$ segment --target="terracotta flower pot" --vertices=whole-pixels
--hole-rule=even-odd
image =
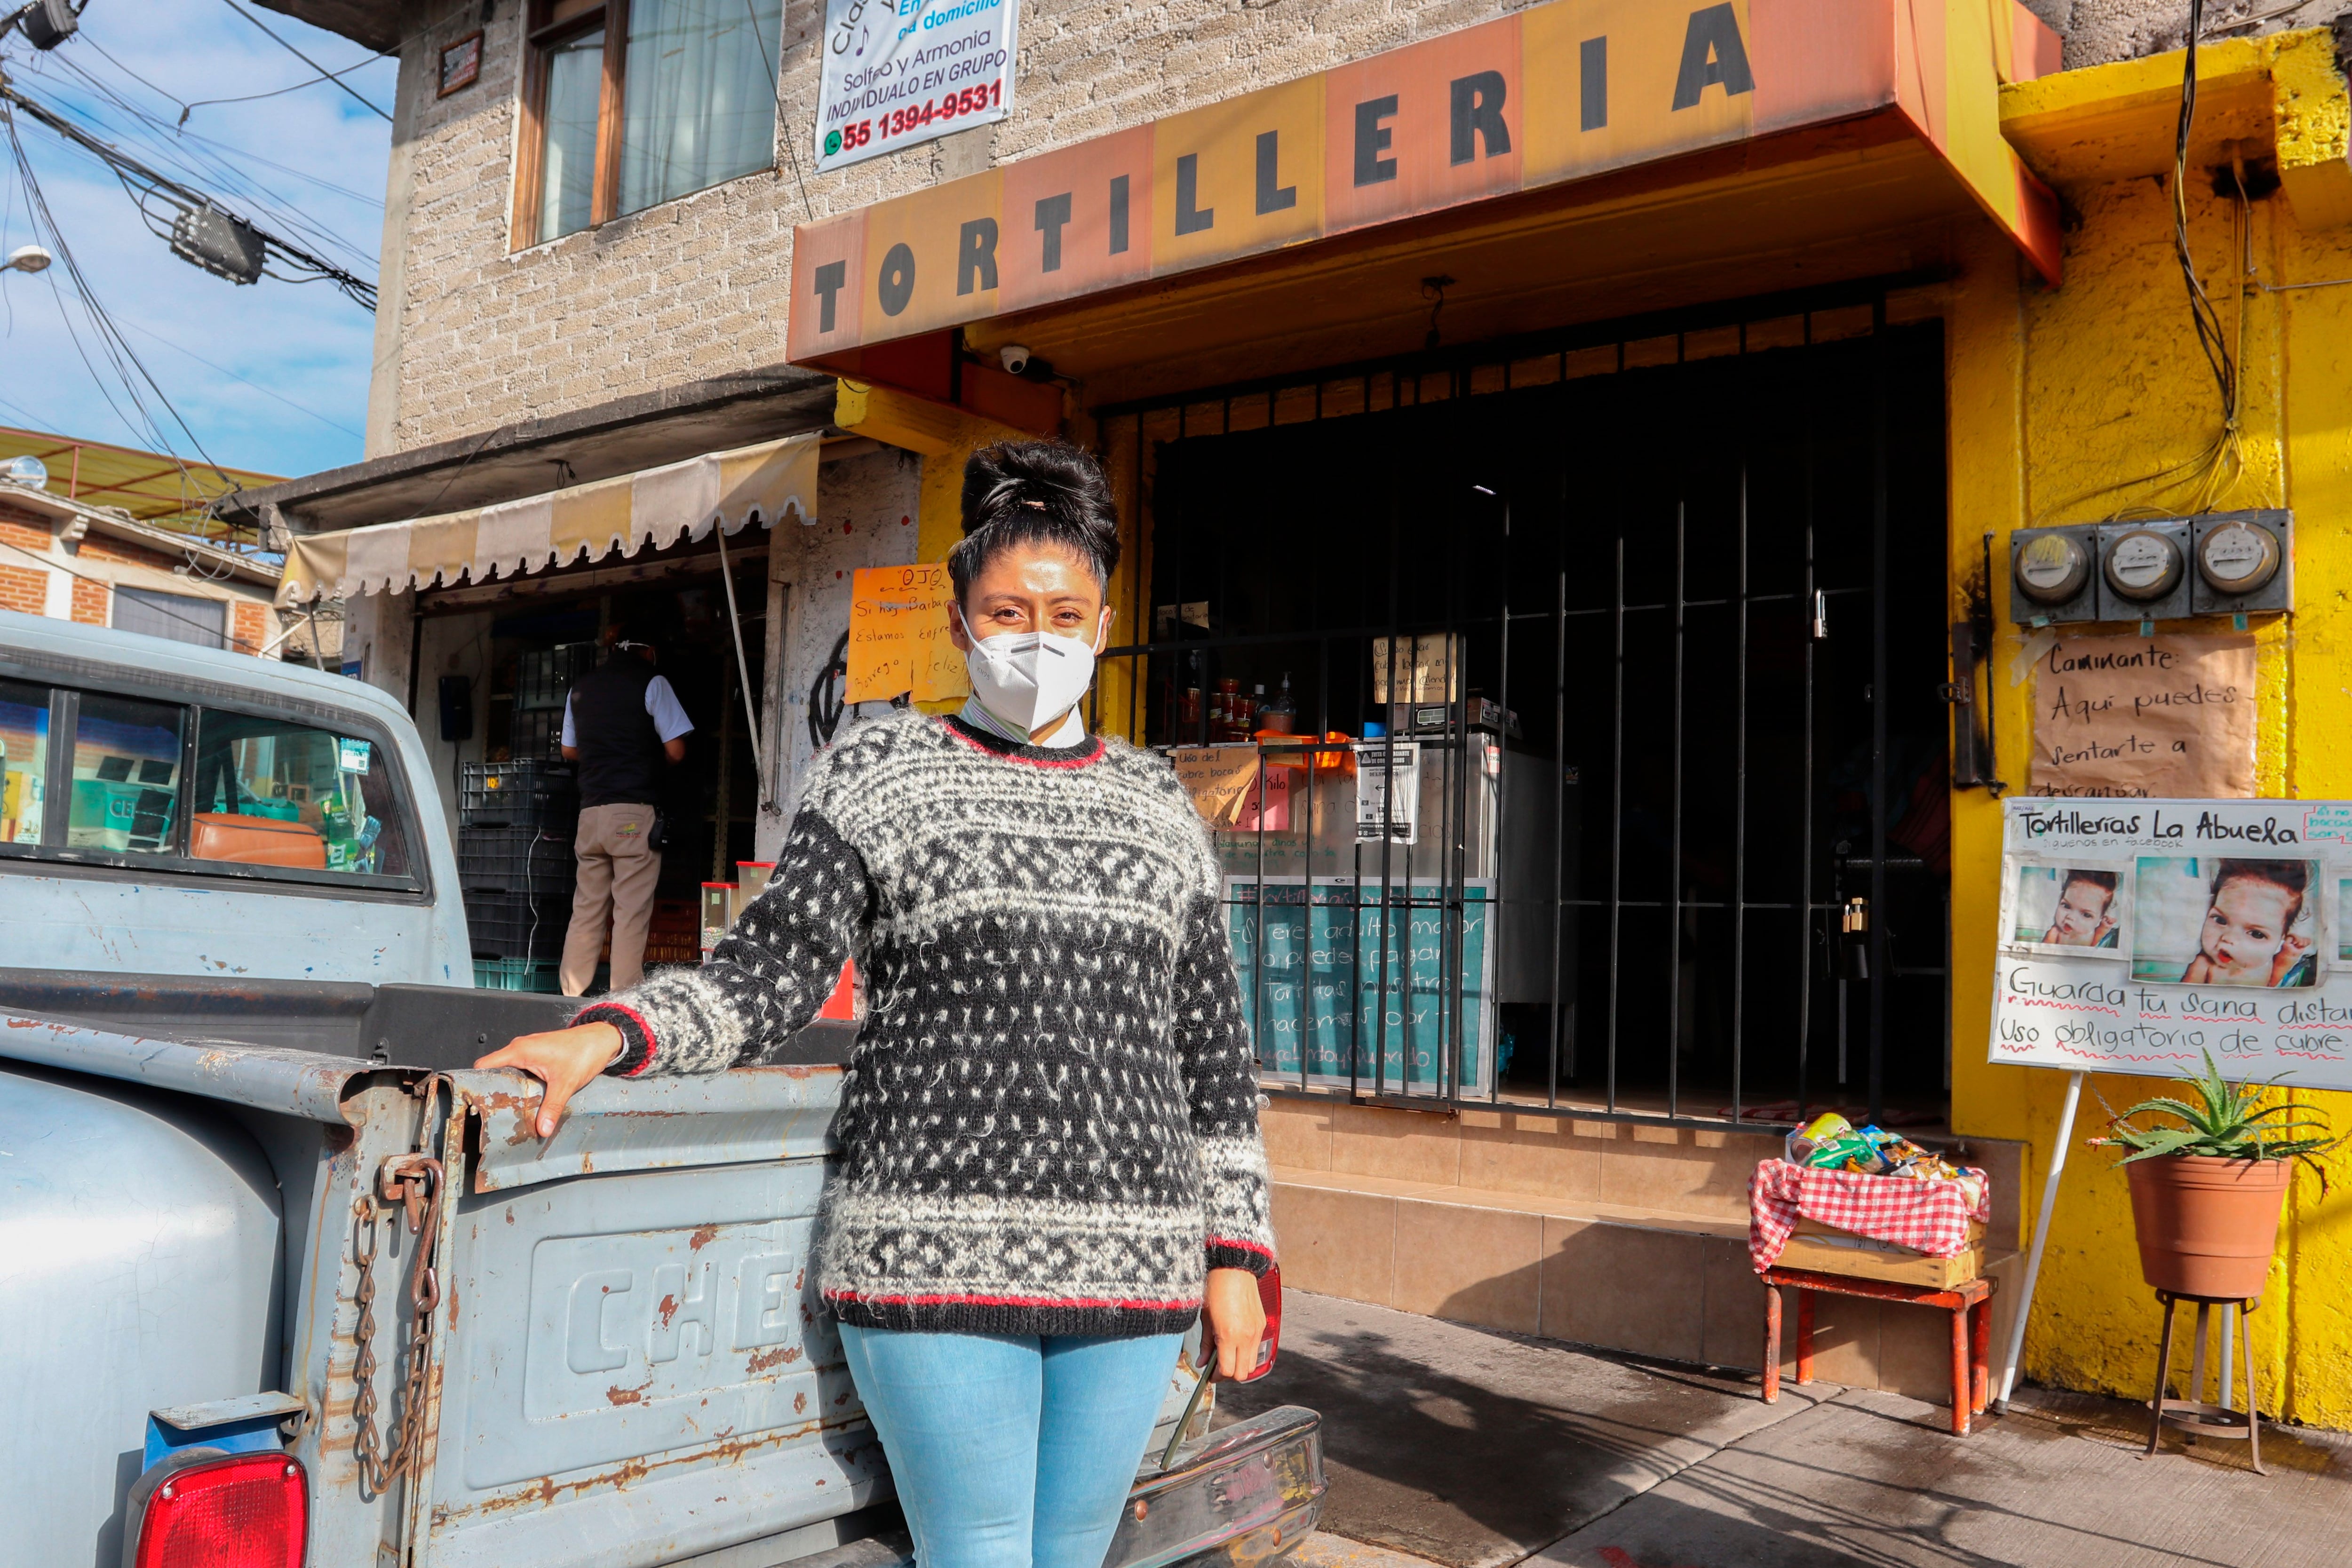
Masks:
[[[2136,1162],[2126,1166],[2144,1277],[2150,1287],[2181,1295],[2247,1300],[2261,1295],[2276,1243],[2284,1196],[2292,1176],[2292,1161],[2231,1161],[2217,1157],[2174,1155]]]

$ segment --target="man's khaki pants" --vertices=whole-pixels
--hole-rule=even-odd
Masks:
[[[609,988],[616,992],[636,984],[642,977],[644,954],[662,858],[647,842],[656,816],[653,805],[614,803],[582,810],[575,842],[577,879],[572,919],[566,936],[560,974],[563,994],[582,996],[593,980],[604,937],[609,905],[611,921]]]

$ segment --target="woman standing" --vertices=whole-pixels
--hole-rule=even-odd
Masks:
[[[854,956],[869,1000],[839,1112],[843,1165],[823,1200],[818,1288],[840,1325],[850,1372],[884,1445],[924,1568],[1100,1568],[1188,1326],[1202,1313],[1222,1376],[1251,1370],[1264,1323],[1255,1281],[1274,1259],[1253,1063],[1210,845],[1184,791],[1163,759],[1086,731],[1078,710],[1110,623],[1105,591],[1119,551],[1114,506],[1093,460],[1059,443],[1022,443],[982,451],[966,468],[951,633],[971,672],[974,698],[951,720],[907,711],[856,729],[818,758],[770,885],[699,970],[670,972],[584,1008],[569,1030],[520,1038],[477,1065],[525,1069],[547,1084],[538,1130],[551,1133],[571,1095],[593,1077],[717,1072],[751,1058],[810,1022]]]

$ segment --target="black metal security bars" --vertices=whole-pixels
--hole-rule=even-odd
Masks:
[[[1248,830],[1223,832],[1228,912],[1264,1056],[1295,1089],[1439,1108],[1474,1102],[1625,1121],[1795,1120],[1857,1076],[1874,1118],[1886,1110],[1888,1040],[1948,1042],[1944,887],[1937,868],[1942,616],[1941,411],[1935,329],[1890,330],[1875,288],[1767,317],[1779,300],[1671,329],[1562,334],[1546,375],[1528,343],[1339,373],[1116,411],[1138,517],[1151,513],[1128,616],[1151,637],[1119,647],[1129,734],[1171,747],[1210,742],[1214,671],[1307,673],[1295,739],[1261,742]],[[1896,1098],[1927,1115],[1939,1110],[1945,1064],[1910,1050],[1896,1061]],[[1418,784],[1423,820],[1400,843],[1394,812]],[[1359,826],[1351,799],[1376,779],[1381,820]]]

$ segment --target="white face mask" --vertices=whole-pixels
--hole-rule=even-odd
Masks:
[[[1085,639],[1034,632],[996,634],[984,638],[974,637],[959,605],[956,609],[971,646],[964,656],[974,693],[982,706],[998,718],[1030,732],[1075,708],[1091,684],[1095,663],[1095,646]],[[1107,627],[1108,608],[1096,634],[1097,643]]]

